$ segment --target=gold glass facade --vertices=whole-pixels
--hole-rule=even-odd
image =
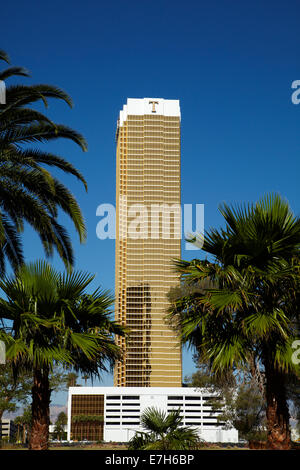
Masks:
[[[72,395],[71,408],[71,440],[83,440],[85,439],[93,441],[103,441],[104,412],[104,395],[94,395],[90,394],[84,395],[76,395]]]
[[[164,318],[168,305],[166,293],[178,283],[178,278],[171,265],[171,258],[180,258],[181,251],[180,228],[181,223],[180,208],[180,116],[157,114],[154,105],[147,114],[131,114],[127,111],[126,116],[118,126],[117,138],[116,219],[116,271],[115,275],[116,321],[129,327],[131,336],[125,345],[124,339],[119,339],[119,344],[125,352],[124,361],[118,362],[115,368],[114,386],[171,387],[180,387],[182,383],[181,350],[174,332],[169,329],[165,323]]]

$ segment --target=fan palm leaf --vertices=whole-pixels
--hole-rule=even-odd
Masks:
[[[214,257],[214,261],[200,260],[185,261],[181,260],[175,261],[175,269],[181,274],[183,285],[194,286],[194,291],[187,295],[181,293],[172,303],[168,316],[168,320],[178,333],[180,340],[196,348],[198,352],[210,360],[213,370],[232,367],[237,364],[245,364],[254,355],[265,368],[266,380],[266,397],[269,408],[278,407],[276,412],[269,412],[269,447],[290,446],[290,437],[288,423],[288,411],[285,398],[284,377],[287,373],[294,374],[299,373],[297,366],[292,360],[291,345],[298,333],[295,325],[299,319],[298,303],[300,262],[299,254],[300,244],[300,219],[294,216],[287,202],[276,194],[269,194],[254,204],[235,206],[221,204],[220,209],[225,221],[225,229],[212,229],[206,233],[203,248],[204,252]],[[212,286],[204,285],[211,280]]]
[[[49,384],[49,373],[56,362],[62,365],[93,377],[99,377],[101,372],[112,366],[116,359],[121,359],[121,351],[115,342],[114,335],[126,335],[125,329],[110,320],[111,308],[114,300],[109,293],[98,288],[91,295],[86,292],[94,278],[91,274],[79,271],[60,273],[44,261],[22,265],[15,275],[4,277],[0,282],[0,287],[6,298],[0,300],[1,319],[7,323],[0,330],[0,338],[6,345],[7,358],[12,362],[16,374],[21,370],[33,371],[34,381],[32,409],[34,414],[30,448],[47,448],[48,446],[50,389]]]
[[[180,409],[172,411],[168,414],[161,410],[154,407],[150,407],[145,409],[141,416],[141,424],[145,431],[146,432],[137,432],[134,437],[129,441],[129,450],[181,450],[196,449],[199,439],[196,429],[186,426],[181,426],[182,418],[180,415]]]

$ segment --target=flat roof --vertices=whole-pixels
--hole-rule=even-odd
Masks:
[[[112,387],[107,386],[99,387],[69,387],[69,394],[99,394],[138,395],[180,395],[214,395],[215,393],[207,389],[202,388],[182,387]]]

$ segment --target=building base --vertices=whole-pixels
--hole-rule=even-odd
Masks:
[[[225,429],[218,419],[220,411],[216,411],[211,402],[218,396],[206,390],[184,387],[70,387],[68,402],[68,440],[76,441],[85,440],[111,442],[127,442],[138,432],[144,430],[140,423],[140,418],[145,409],[152,407],[168,412],[180,408],[183,426],[190,426],[196,429],[200,438],[207,442],[229,442],[234,443],[238,442],[238,431],[234,429]]]

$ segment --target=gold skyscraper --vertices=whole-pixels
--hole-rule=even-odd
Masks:
[[[152,98],[128,99],[120,113],[117,130],[116,227],[116,271],[115,275],[116,321],[127,325],[131,331],[129,342],[125,345],[124,339],[118,339],[119,343],[126,352],[124,362],[118,362],[115,368],[114,386],[171,387],[181,387],[182,383],[181,349],[174,332],[169,329],[163,320],[168,304],[166,295],[170,288],[178,285],[178,277],[172,269],[171,258],[181,258],[180,224],[180,109],[178,100],[168,100]]]

